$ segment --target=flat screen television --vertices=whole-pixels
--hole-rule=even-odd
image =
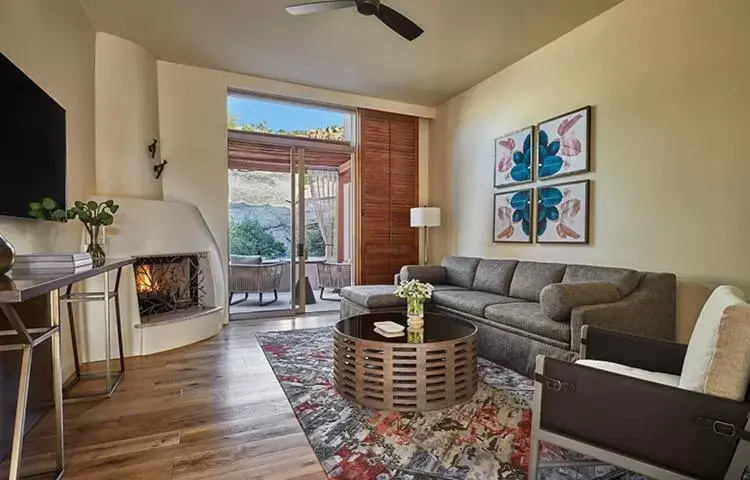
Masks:
[[[29,217],[29,204],[49,196],[61,206],[67,206],[66,189],[66,114],[64,109],[6,57],[0,52],[0,216]]]

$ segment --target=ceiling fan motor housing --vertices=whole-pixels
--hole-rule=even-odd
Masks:
[[[380,0],[356,0],[356,7],[358,12],[363,15],[368,16],[374,15],[378,12],[380,5]]]

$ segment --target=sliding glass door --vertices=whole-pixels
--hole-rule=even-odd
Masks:
[[[230,320],[267,318],[314,312],[337,312],[340,306],[338,292],[352,282],[354,192],[352,188],[354,112],[322,106],[302,105],[275,99],[267,99],[231,92],[228,98],[229,228],[230,275],[229,288],[231,293]]]

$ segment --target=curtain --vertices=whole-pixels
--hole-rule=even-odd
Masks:
[[[338,193],[339,173],[334,170],[318,170],[310,169],[308,172],[309,182],[312,204],[317,218],[320,231],[325,243],[325,253],[326,259],[330,259],[336,256],[336,252],[334,252],[338,203],[337,197]]]

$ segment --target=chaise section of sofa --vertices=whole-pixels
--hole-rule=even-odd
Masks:
[[[631,269],[571,264],[450,256],[443,259],[440,265],[404,266],[396,277],[396,282],[416,279],[434,284],[435,290],[427,308],[439,312],[451,314],[473,321],[479,327],[478,346],[480,355],[529,376],[533,375],[536,355],[541,354],[568,361],[577,359],[580,346],[580,333],[584,324],[672,341],[675,333],[675,309],[676,279],[673,274],[640,272]],[[356,286],[342,290],[342,318],[371,311],[404,310],[393,295],[393,286]]]

